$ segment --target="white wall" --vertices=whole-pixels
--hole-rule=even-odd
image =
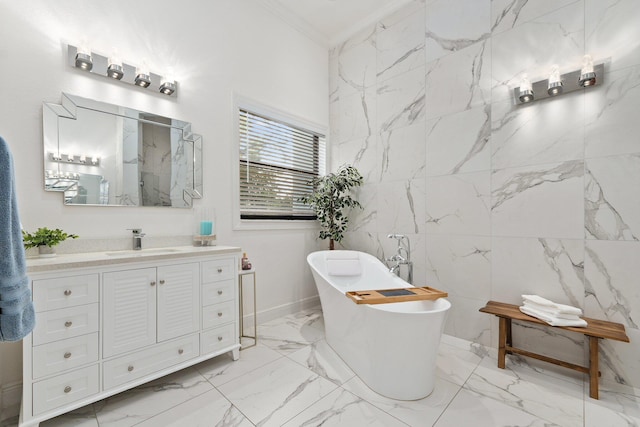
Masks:
[[[489,299],[521,304],[521,294],[536,293],[556,301],[582,307],[588,317],[623,323],[632,343],[605,341],[601,347],[602,381],[614,387],[640,386],[640,336],[638,280],[640,273],[640,126],[640,3],[636,0],[579,0],[514,2],[501,0],[414,0],[401,10],[385,18],[333,49],[330,62],[331,120],[334,164],[353,163],[367,179],[359,194],[365,210],[357,214],[344,245],[386,257],[394,251],[393,242],[386,238],[387,233],[404,233],[411,237],[416,284],[428,284],[448,291],[453,306],[444,332],[479,343],[496,346],[497,320],[478,311]],[[510,98],[510,89],[518,85],[523,71],[543,79],[555,62],[563,72],[579,69],[585,52],[607,62],[600,86],[517,107]],[[515,327],[516,345],[583,364],[583,340],[556,330]]]
[[[0,106],[0,135],[7,140],[14,156],[21,217],[24,227],[29,230],[42,226],[59,227],[87,239],[128,238],[127,228],[142,227],[148,236],[186,236],[193,233],[194,211],[190,209],[69,207],[62,205],[62,194],[43,191],[42,102],[61,102],[61,91],[192,122],[194,131],[204,137],[204,198],[196,204],[216,209],[218,244],[241,246],[258,270],[258,309],[287,308],[300,301],[314,298],[316,291],[305,261],[306,254],[318,247],[315,230],[232,231],[231,155],[237,144],[232,140],[233,92],[328,127],[328,54],[326,48],[319,46],[278,20],[256,2],[231,0],[173,2],[164,0],[90,2],[79,0],[32,0],[13,2],[3,0],[0,4],[0,76],[3,90]],[[108,55],[115,46],[124,62],[134,62],[146,58],[153,73],[172,72],[180,87],[177,99],[148,93],[138,88],[78,71],[67,65],[66,43],[77,44],[84,37],[89,41],[93,50]],[[8,387],[21,379],[21,344],[0,343],[0,384]]]

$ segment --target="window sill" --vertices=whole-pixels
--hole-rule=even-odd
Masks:
[[[310,230],[317,229],[319,225],[316,220],[237,220],[233,227],[233,230]]]

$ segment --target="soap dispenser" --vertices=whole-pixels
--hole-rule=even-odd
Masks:
[[[241,266],[242,270],[249,270],[252,268],[252,264],[250,263],[246,253],[243,253],[243,256],[241,260]]]

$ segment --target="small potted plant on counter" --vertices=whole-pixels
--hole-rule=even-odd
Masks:
[[[363,178],[357,169],[350,165],[343,165],[335,172],[322,177],[314,178],[311,182],[314,189],[313,193],[302,197],[300,201],[305,204],[310,205],[314,210],[321,227],[319,239],[330,239],[330,250],[334,250],[334,242],[340,242],[347,227],[349,219],[344,209],[357,207],[361,208],[360,202],[351,197],[350,193],[352,188],[359,186],[363,183]]]
[[[50,257],[55,256],[55,246],[67,239],[75,239],[79,237],[73,234],[69,234],[59,229],[49,229],[45,227],[37,229],[33,234],[22,230],[24,248],[27,249],[37,247],[39,251],[39,255],[42,257]]]

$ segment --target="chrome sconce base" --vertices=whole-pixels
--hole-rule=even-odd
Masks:
[[[514,88],[512,92],[513,96],[514,104],[519,105],[526,104],[543,99],[555,97],[594,86],[601,84],[604,73],[604,63],[594,65],[594,72],[589,75],[582,75],[580,69],[560,75],[560,81],[549,84],[549,79],[536,80],[531,83],[531,90],[525,90],[521,92],[519,86]]]
[[[91,74],[126,83],[166,96],[177,97],[178,87],[177,82],[173,81],[168,82],[161,76],[150,72],[147,74],[140,74],[135,66],[126,63],[118,64],[109,64],[109,58],[105,56],[93,52],[89,55],[84,53],[78,53],[78,47],[72,45],[68,45],[68,64],[74,68]]]

